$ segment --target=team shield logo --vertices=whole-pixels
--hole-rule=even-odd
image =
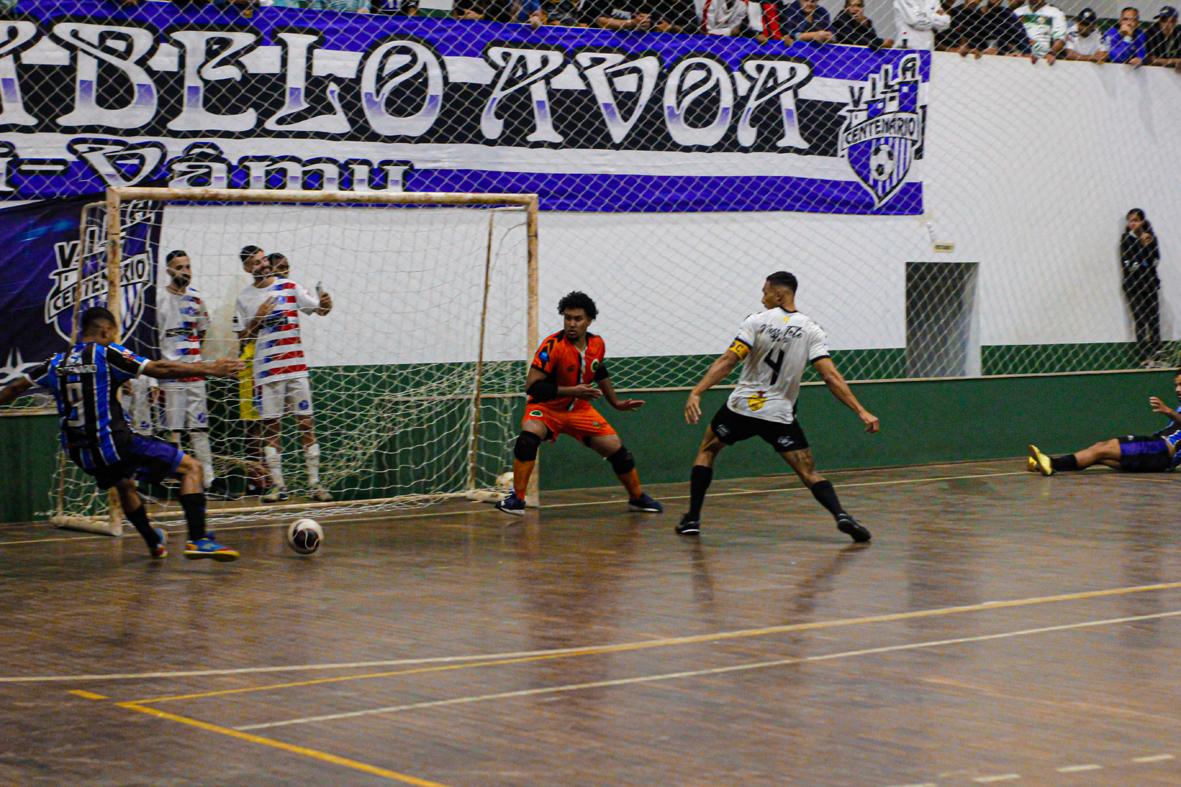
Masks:
[[[850,87],[850,105],[845,111],[846,119],[839,136],[839,151],[873,199],[875,208],[879,208],[891,199],[905,182],[913,161],[914,153],[923,141],[923,119],[919,108],[920,60],[918,55],[908,55],[898,63],[896,72],[889,64],[883,66],[880,72],[869,77],[868,94],[865,87]]]

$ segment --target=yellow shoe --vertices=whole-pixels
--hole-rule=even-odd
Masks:
[[[1029,462],[1033,464],[1037,472],[1047,477],[1053,475],[1054,471],[1052,467],[1050,458],[1039,450],[1036,445],[1031,444],[1028,446],[1029,458]]]
[[[1027,456],[1027,471],[1032,472],[1038,472],[1038,466],[1036,460],[1031,456]]]

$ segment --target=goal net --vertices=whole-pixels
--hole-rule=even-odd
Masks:
[[[279,510],[288,515],[387,510],[426,505],[448,496],[490,497],[510,460],[527,360],[537,341],[536,198],[530,195],[216,191],[218,190],[111,189],[106,202],[85,208],[75,306],[107,305],[120,318],[123,345],[152,359],[197,351],[205,360],[254,354],[254,376],[189,383],[140,379],[126,385],[122,401],[137,433],[179,441],[187,454],[211,463],[215,481],[209,503],[210,523]],[[57,524],[118,533],[123,517],[85,475],[63,461],[52,492]],[[266,372],[297,373],[306,364],[310,400],[291,394],[281,403],[278,458],[288,497],[274,504],[245,493],[251,483],[275,487],[259,413]],[[254,315],[279,293],[260,324],[283,326],[278,332],[261,329],[253,342],[241,342],[233,318],[240,298]],[[166,484],[140,484],[157,517],[180,516],[177,487]],[[192,275],[186,287],[183,277],[184,261]],[[303,300],[281,303],[293,291]],[[202,451],[202,435],[208,435],[209,452]]]

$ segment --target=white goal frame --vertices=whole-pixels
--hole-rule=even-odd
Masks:
[[[107,189],[105,202],[91,203],[83,207],[80,219],[79,273],[76,288],[82,287],[81,266],[86,247],[87,212],[105,206],[106,246],[107,308],[114,314],[117,326],[121,324],[122,205],[131,201],[182,202],[215,202],[269,204],[483,206],[520,208],[525,215],[527,239],[526,256],[526,345],[523,356],[527,361],[539,342],[538,269],[538,227],[539,199],[537,194],[397,192],[350,192],[346,191],[136,187],[113,187]],[[484,272],[484,298],[481,310],[480,343],[469,453],[469,489],[465,492],[446,495],[488,502],[496,497],[487,490],[480,490],[475,487],[477,450],[480,434],[479,403],[482,397],[480,386],[484,362],[484,323],[493,249],[493,225],[490,217]],[[52,492],[54,498],[50,521],[58,527],[117,536],[123,533],[123,515],[115,490],[109,492],[107,516],[82,516],[66,512],[64,505],[64,481],[60,481]],[[409,495],[399,497],[318,503],[314,502],[234,507],[234,515],[282,511],[371,506],[411,499],[423,495]],[[529,486],[530,505],[536,505],[539,497],[537,471]],[[155,518],[166,521],[180,515],[179,511],[154,514]],[[65,455],[59,454],[59,471],[64,470]],[[75,292],[75,309],[80,301],[80,293]]]

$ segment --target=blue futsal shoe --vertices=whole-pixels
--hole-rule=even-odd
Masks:
[[[526,509],[526,503],[524,499],[520,498],[513,492],[497,503],[496,507],[503,512],[513,515],[520,516],[524,516]]]
[[[159,527],[152,528],[159,539],[158,543],[150,549],[151,556],[155,559],[161,559],[166,558],[168,553],[167,548],[167,533],[163,528]]]
[[[651,497],[646,493],[642,493],[639,497],[629,499],[628,504],[628,508],[632,511],[654,513],[662,513],[664,509],[662,504]]]
[[[188,541],[184,552],[185,557],[192,560],[206,558],[211,558],[220,562],[229,562],[238,559],[239,553],[231,548],[214,541],[210,535],[206,536],[195,541]]]

